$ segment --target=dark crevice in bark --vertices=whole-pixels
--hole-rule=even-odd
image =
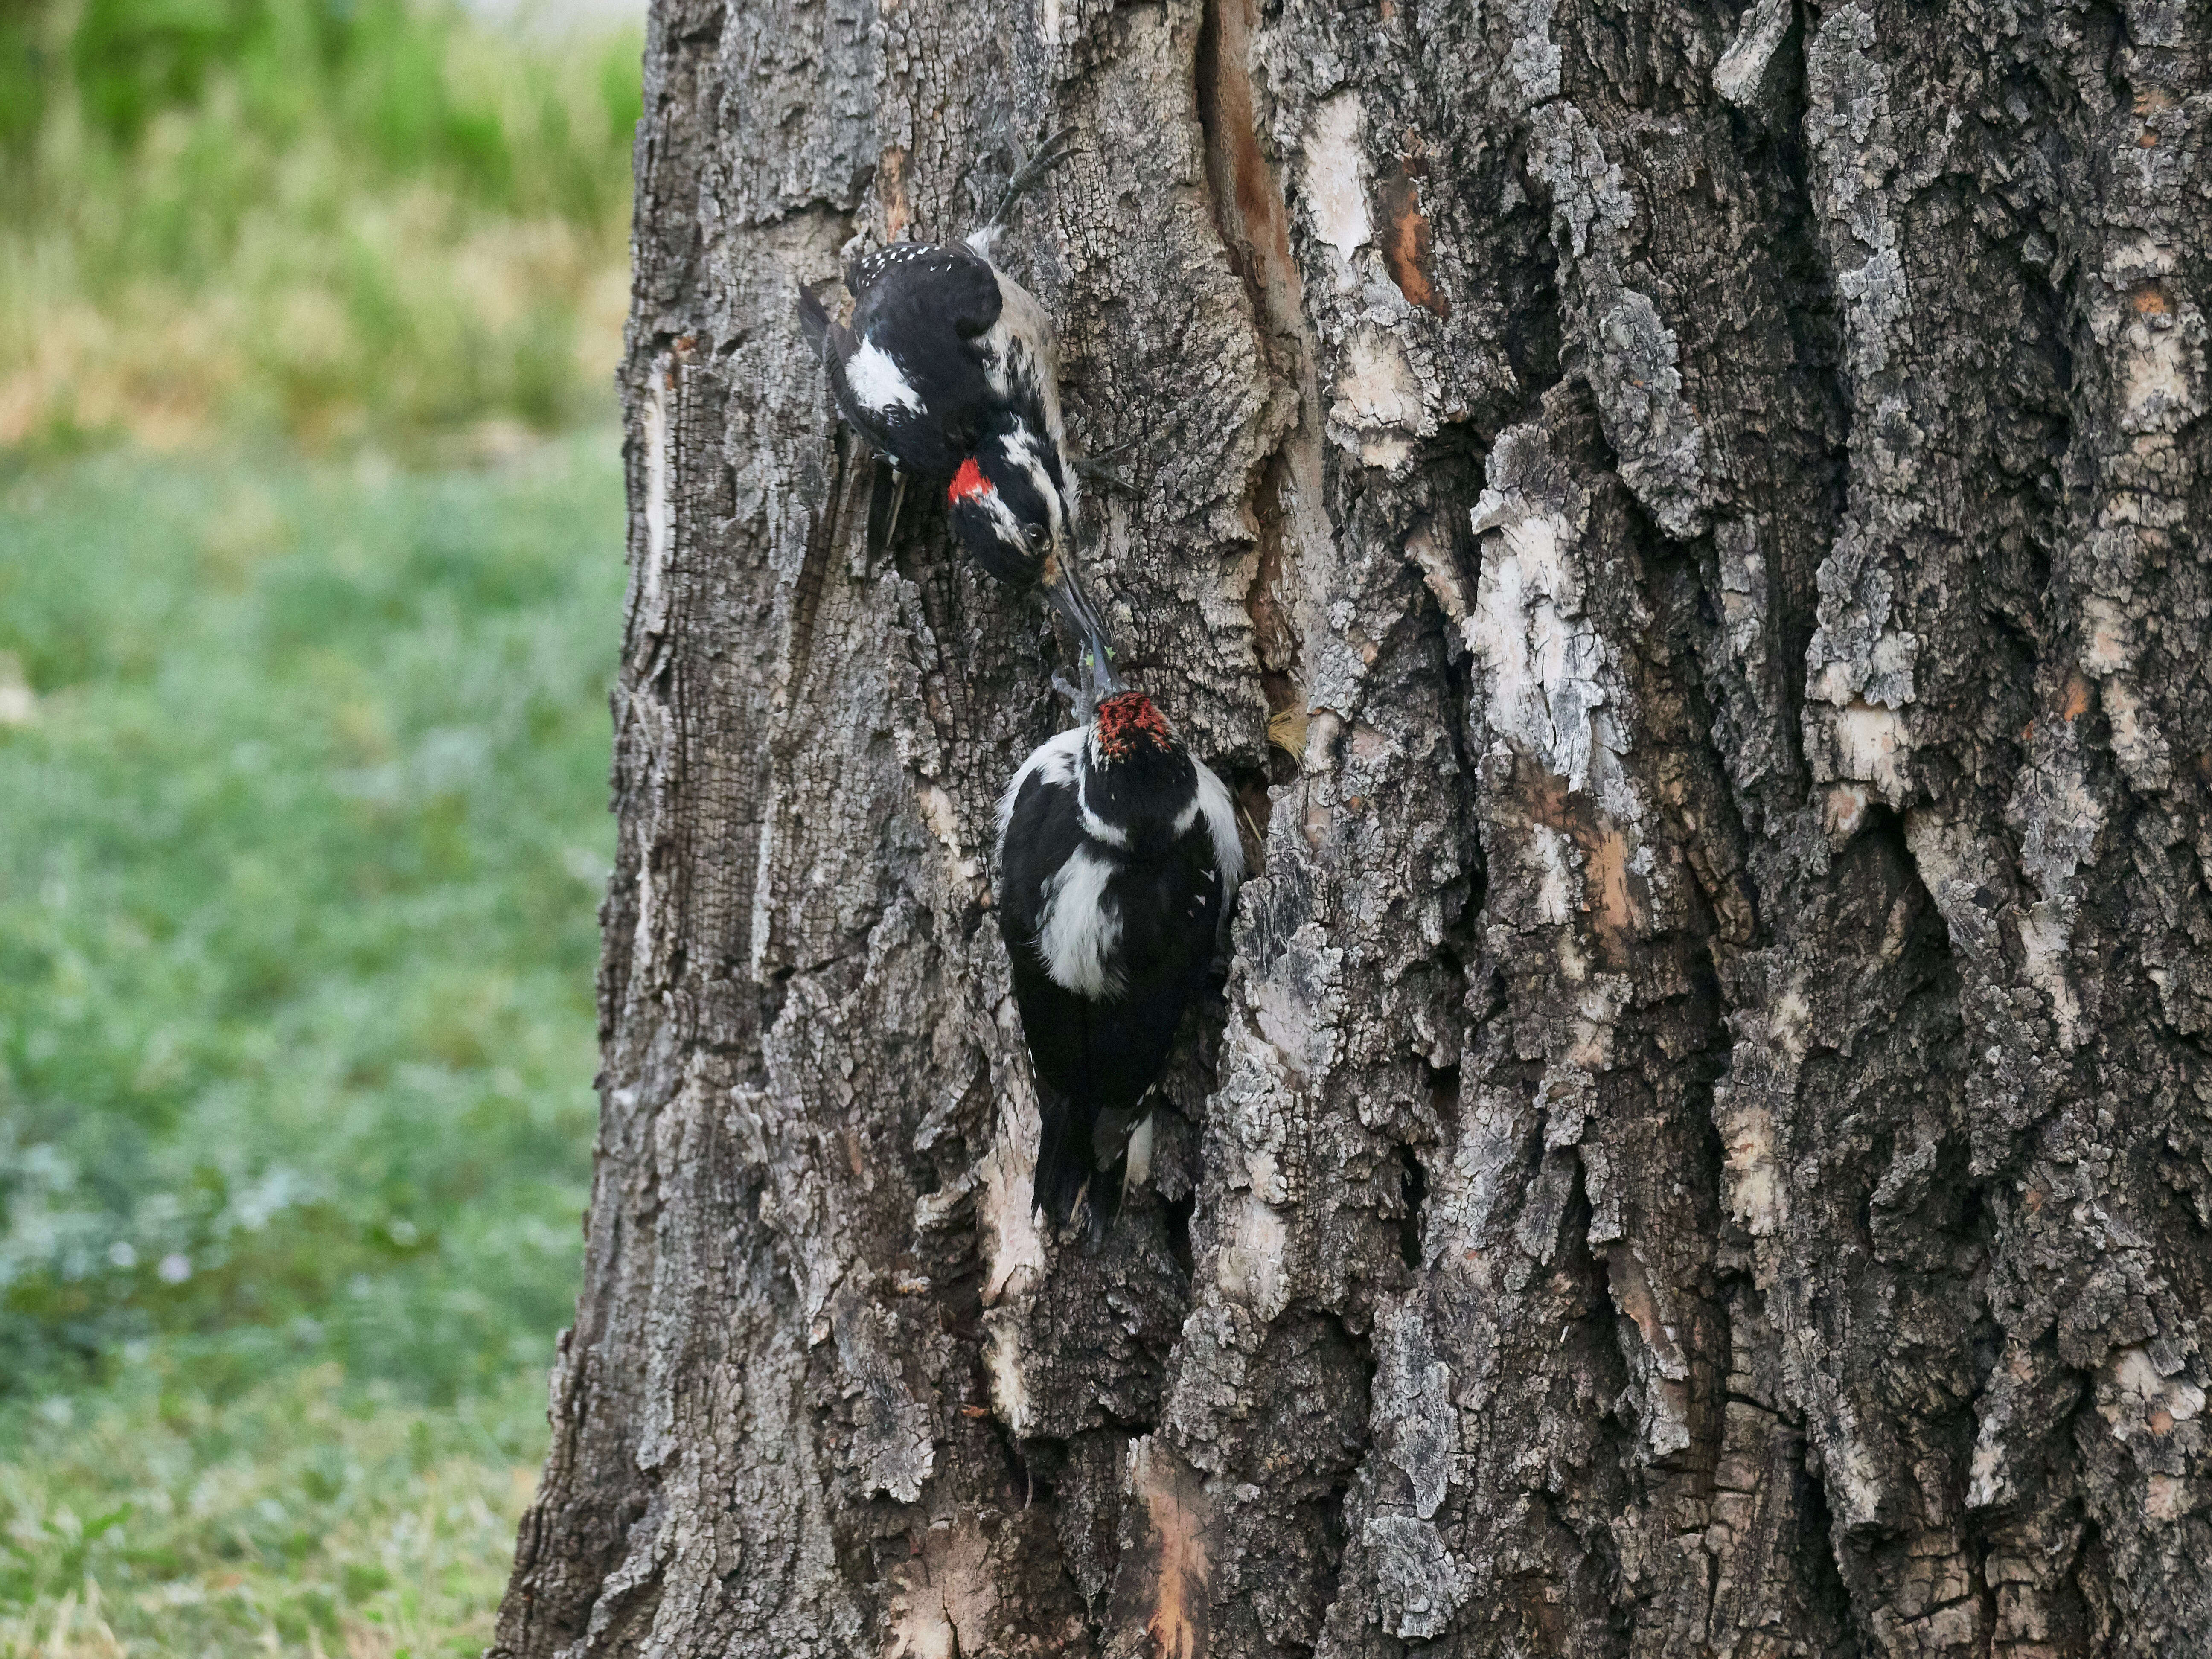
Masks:
[[[1290,492],[1317,496],[1322,474],[1321,411],[1306,324],[1300,305],[1302,279],[1291,250],[1284,190],[1261,147],[1255,95],[1246,59],[1256,14],[1253,0],[1205,0],[1197,45],[1195,88],[1208,208],[1225,259],[1240,281],[1275,389],[1274,439],[1245,482],[1244,503],[1257,536],[1257,560],[1245,600],[1268,723],[1264,764],[1267,784],[1292,781],[1303,755],[1306,706],[1300,642],[1284,599],[1298,581],[1295,546],[1301,531],[1287,503]],[[1266,791],[1248,783],[1239,799],[1264,854],[1269,815]],[[1309,519],[1323,510],[1317,498],[1302,503]]]
[[[1398,1225],[1400,1256],[1409,1273],[1418,1273],[1421,1266],[1423,1231],[1428,1184],[1426,1172],[1417,1147],[1401,1143],[1398,1151],[1401,1166],[1401,1201],[1404,1209]]]
[[[789,684],[795,688],[805,683],[826,569],[833,550],[840,544],[841,507],[846,498],[848,471],[853,471],[853,450],[866,447],[840,422],[832,447],[833,465],[825,483],[823,508],[815,516],[791,603]],[[871,476],[882,463],[872,455],[863,454],[861,471]]]
[[[1772,177],[1778,218],[1766,240],[1781,287],[1782,317],[1794,344],[1794,370],[1814,412],[1814,425],[1797,430],[1797,464],[1819,483],[1819,522],[1800,537],[1785,537],[1768,578],[1768,598],[1778,665],[1771,692],[1781,700],[1781,726],[1797,777],[1806,771],[1800,720],[1805,693],[1807,653],[1815,629],[1817,566],[1843,521],[1847,501],[1850,447],[1850,401],[1844,392],[1844,317],[1821,242],[1804,135],[1809,88],[1806,68],[1804,19],[1797,15],[1777,54],[1776,113],[1765,131],[1763,154],[1771,155],[1772,167],[1760,166],[1760,149],[1745,156],[1755,176]]]
[[[1811,1613],[1834,1638],[1833,1659],[1860,1659],[1865,1650],[1841,1564],[1844,1544],[1828,1504],[1826,1483],[1815,1463],[1816,1455],[1801,1429],[1791,1436],[1796,1454],[1788,1467],[1795,1486],[1795,1510],[1802,1519],[1796,1558],[1804,1566]]]
[[[1191,1224],[1197,1201],[1197,1193],[1194,1186],[1177,1198],[1164,1201],[1163,1209],[1169,1249],[1173,1260],[1187,1277],[1194,1271],[1194,1260],[1191,1234]]]
[[[1237,164],[1227,157],[1224,146],[1229,140],[1223,131],[1222,4],[1240,4],[1243,0],[1204,0],[1194,69],[1196,111],[1203,141],[1209,186],[1208,201],[1214,228],[1233,271],[1244,282],[1255,316],[1262,310],[1247,258],[1231,228],[1228,204],[1237,178]],[[1249,86],[1246,100],[1241,114],[1249,116]]]

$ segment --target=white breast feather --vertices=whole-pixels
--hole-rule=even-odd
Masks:
[[[1120,918],[1106,893],[1107,884],[1118,867],[1110,856],[1087,845],[1077,848],[1065,865],[1044,883],[1044,910],[1036,945],[1050,978],[1069,992],[1095,999],[1115,998],[1127,983],[1113,957],[1122,930]]]
[[[844,376],[850,389],[864,405],[881,413],[897,406],[918,414],[923,410],[923,402],[891,356],[865,337],[844,365]]]
[[[1224,909],[1234,899],[1244,873],[1243,857],[1233,800],[1224,784],[1210,769],[1193,757],[1197,784],[1197,805],[1204,814],[1213,844],[1217,866],[1223,878]]]
[[[1003,793],[997,805],[994,852],[1002,858],[1006,834],[1021,790],[1032,776],[1041,775],[1047,786],[1073,787],[1076,759],[1084,740],[1085,728],[1079,727],[1060,732],[1033,750]]]

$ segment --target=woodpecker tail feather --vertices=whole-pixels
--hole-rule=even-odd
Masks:
[[[1041,1089],[1041,1133],[1033,1191],[1033,1206],[1043,1211],[1055,1229],[1068,1227],[1080,1208],[1091,1211],[1093,1231],[1100,1225],[1098,1197],[1090,1121],[1071,1099]]]
[[[802,333],[818,359],[824,354],[830,320],[828,312],[820,301],[810,289],[803,286],[799,289],[799,315]]]
[[[897,526],[907,483],[906,475],[899,471],[885,458],[878,454],[874,460],[875,471],[872,481],[867,532],[868,556],[872,568],[880,563],[888,552]]]

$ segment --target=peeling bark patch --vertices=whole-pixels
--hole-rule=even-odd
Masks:
[[[1890,806],[1902,805],[1907,788],[1906,763],[1911,750],[1903,717],[1899,711],[1856,701],[1822,720],[1818,711],[1808,708],[1804,718],[1808,753],[1815,758],[1816,775],[1825,780],[1843,780],[1871,785]]]
[[[991,1322],[985,1355],[994,1410],[1000,1421],[1016,1436],[1026,1436],[1032,1428],[1030,1396],[1023,1370],[1019,1330],[1012,1320],[995,1317]]]
[[[890,146],[882,150],[878,167],[877,185],[883,223],[882,240],[886,246],[903,240],[913,218],[909,178],[909,155],[903,148]]]
[[[1773,94],[1767,73],[1795,16],[1792,0],[1756,0],[1743,14],[1737,34],[1714,70],[1713,87],[1727,101],[1747,111],[1761,111]]]
[[[1304,144],[1304,185],[1315,236],[1347,260],[1371,239],[1372,226],[1368,210],[1363,141],[1364,113],[1358,94],[1346,91],[1323,100],[1316,108]]]
[[[1232,1237],[1219,1253],[1217,1273],[1223,1293],[1249,1304],[1263,1319],[1273,1319],[1287,1306],[1286,1290],[1290,1277],[1285,1260],[1290,1232],[1284,1216],[1255,1193],[1246,1194],[1237,1211]]]
[[[953,1659],[988,1651],[1000,1597],[991,1570],[988,1541],[971,1518],[933,1524],[917,1560],[902,1565],[895,1571],[899,1588],[890,1606],[890,1628],[882,1659]]]
[[[1198,1473],[1157,1436],[1147,1436],[1133,1444],[1127,1477],[1122,1565],[1116,1580],[1111,1610],[1114,1629],[1149,1638],[1149,1659],[1203,1659],[1210,1650],[1207,1588],[1212,1571],[1208,1540],[1215,1527],[1213,1504]]]
[[[1607,702],[1604,642],[1582,618],[1582,584],[1567,551],[1580,532],[1571,519],[1564,494],[1555,505],[1542,489],[1523,491],[1515,484],[1486,489],[1471,515],[1476,534],[1497,533],[1478,581],[1476,608],[1462,626],[1466,642],[1487,672],[1487,720],[1493,732],[1565,780],[1569,791],[1584,791],[1593,781],[1594,718]],[[1502,435],[1492,465],[1494,476],[1517,475],[1524,448],[1540,448],[1542,440],[1528,428]]]
[[[1627,944],[1650,924],[1649,883],[1631,866],[1634,850],[1629,835],[1612,820],[1590,795],[1573,788],[1568,779],[1525,765],[1516,769],[1516,783],[1531,809],[1546,863],[1546,878],[1566,881],[1569,872],[1563,843],[1571,843],[1580,857],[1580,895],[1565,890],[1566,903],[1589,910],[1612,968],[1626,967]],[[1568,920],[1564,906],[1555,920]]]
[[[665,615],[664,582],[670,551],[672,532],[668,401],[675,371],[672,365],[656,370],[649,378],[641,415],[642,439],[646,465],[646,495],[643,514],[646,537],[645,557],[640,576],[640,605],[642,617],[657,624]]]
[[[1393,176],[1384,179],[1378,186],[1377,204],[1385,231],[1381,250],[1391,277],[1408,303],[1425,309],[1442,319],[1449,319],[1452,313],[1449,301],[1435,289],[1432,276],[1433,251],[1431,223],[1422,209],[1419,181],[1408,161]]]
[[[1246,60],[1254,22],[1255,0],[1214,0],[1209,8],[1208,29],[1201,42],[1201,96],[1212,101],[1206,131],[1212,152],[1208,161],[1225,162],[1226,182],[1235,217],[1219,228],[1234,257],[1243,262],[1239,243],[1248,244],[1250,255],[1268,268],[1273,281],[1297,283],[1284,200],[1260,146],[1258,122]]]
[[[1390,333],[1370,326],[1354,335],[1345,353],[1345,369],[1337,380],[1328,420],[1345,447],[1355,450],[1365,465],[1383,469],[1397,468],[1411,459],[1414,440],[1425,428],[1425,405],[1421,387],[1402,346]]]
[[[980,1170],[983,1190],[979,1218],[982,1228],[986,1274],[981,1300],[989,1308],[1008,1295],[1023,1295],[1045,1272],[1045,1249],[1031,1198],[1041,1123],[1034,1093],[1025,1079],[1002,1090],[997,1136]],[[1010,1000],[1005,1008],[1008,1021],[1014,1019]],[[1006,1051],[1018,1057],[1024,1053],[1018,1044]]]

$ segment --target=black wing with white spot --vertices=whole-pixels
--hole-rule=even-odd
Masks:
[[[933,479],[948,479],[981,441],[994,391],[975,340],[990,331],[1004,307],[999,280],[990,264],[964,246],[901,242],[854,261],[846,276],[856,304],[849,327],[832,332],[832,388],[844,417],[902,469]]]
[[[1002,301],[995,268],[972,250],[959,244],[896,243],[853,261],[845,279],[857,306],[853,326],[864,333],[876,321],[908,323],[916,316],[948,325],[959,336],[969,339],[988,331],[998,319]]]

